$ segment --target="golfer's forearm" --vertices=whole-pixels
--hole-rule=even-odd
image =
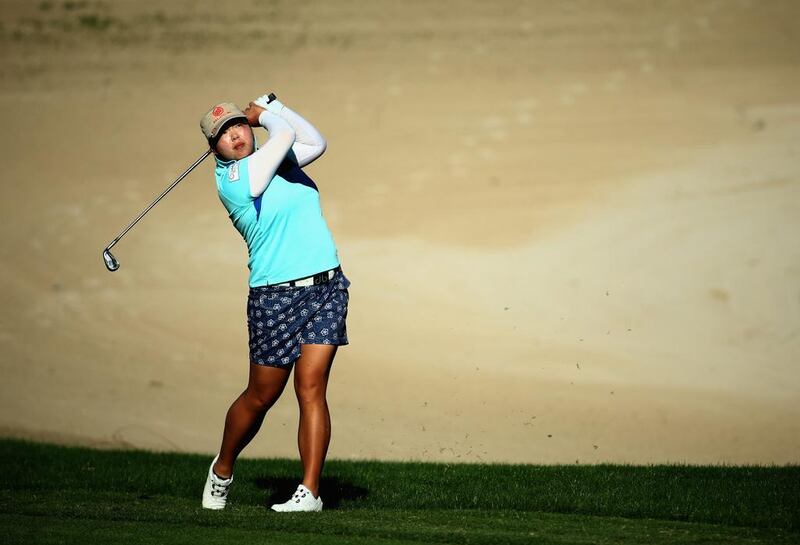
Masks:
[[[259,122],[269,132],[270,138],[265,145],[248,157],[248,170],[251,196],[255,198],[259,196],[264,192],[295,141],[295,131],[287,121],[269,111],[260,113]]]
[[[300,115],[286,106],[278,100],[273,100],[267,107],[268,110],[278,115],[289,123],[296,132],[295,144],[291,147],[294,154],[297,159],[299,166],[303,166],[311,162],[323,154],[326,148],[327,143],[324,137],[317,128]]]

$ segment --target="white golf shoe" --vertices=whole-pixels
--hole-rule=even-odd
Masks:
[[[300,483],[292,496],[287,502],[280,504],[272,504],[271,509],[278,512],[317,512],[322,510],[323,503],[320,497],[315,498],[310,490]]]
[[[227,479],[222,479],[213,472],[213,468],[220,454],[217,454],[210,465],[203,493],[202,504],[202,508],[218,510],[225,508],[229,489],[233,479],[233,475]]]

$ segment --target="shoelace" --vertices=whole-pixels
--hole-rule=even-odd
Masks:
[[[225,484],[216,483],[212,481],[211,486],[211,495],[216,496],[222,498],[226,497],[231,483]]]
[[[307,492],[303,491],[302,494],[300,489],[298,489],[293,495],[292,497],[295,501],[295,503],[299,503],[301,498],[304,498],[307,494]]]

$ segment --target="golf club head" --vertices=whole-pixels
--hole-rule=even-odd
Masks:
[[[119,263],[115,257],[111,253],[107,248],[103,253],[103,257],[105,265],[110,272],[116,271],[120,267]]]

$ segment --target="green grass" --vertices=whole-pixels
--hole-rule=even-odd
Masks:
[[[0,501],[0,527],[4,543],[237,543],[460,543],[469,544],[500,543],[585,544],[626,543],[800,543],[800,466],[730,466],[524,465],[403,463],[328,460],[320,490],[326,507],[322,513],[284,514],[270,512],[269,503],[286,500],[298,482],[300,462],[282,459],[243,459],[238,462],[227,509],[216,513],[200,508],[200,497],[210,456],[136,451],[114,451],[49,445],[6,439],[0,441],[3,490]]]

